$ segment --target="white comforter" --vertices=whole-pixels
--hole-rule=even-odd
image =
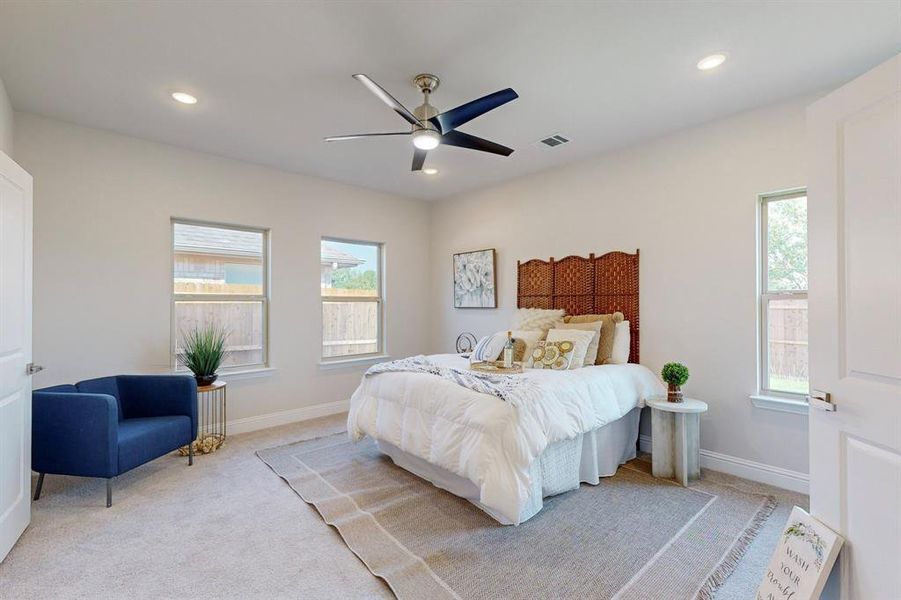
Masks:
[[[391,372],[364,378],[352,397],[347,429],[355,441],[366,436],[390,443],[404,451],[472,481],[480,490],[480,502],[516,523],[531,489],[530,466],[549,444],[572,438],[620,418],[652,396],[665,393],[663,386],[650,370],[640,365],[628,364],[585,367],[570,371],[528,370],[523,376],[540,388],[539,400],[516,408],[496,397],[472,391],[438,376],[423,373]],[[434,355],[427,358],[438,365],[466,369],[469,361],[456,355]]]

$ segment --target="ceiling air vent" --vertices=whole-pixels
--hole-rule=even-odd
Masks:
[[[541,140],[539,142],[549,147],[555,147],[569,142],[570,140],[562,135],[558,134],[555,134],[551,136]]]

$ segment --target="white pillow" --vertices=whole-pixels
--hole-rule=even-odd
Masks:
[[[547,330],[553,327],[556,322],[562,320],[566,310],[560,309],[553,309],[519,308],[515,314],[512,328],[518,330],[534,331],[537,330],[542,332],[542,334],[546,334]]]
[[[506,344],[507,336],[507,331],[502,331],[486,336],[479,340],[470,357],[470,363],[498,360]],[[512,330],[512,336],[514,340],[520,339],[525,342],[524,355],[524,361],[531,353],[543,336],[542,331],[534,331]]]
[[[482,338],[477,344],[470,357],[471,363],[497,360],[498,357],[503,350],[506,342],[506,332],[499,332]]]
[[[629,325],[629,321],[625,320],[616,324],[614,332],[614,339],[611,356],[609,364],[627,364],[629,360],[631,336]]]
[[[523,358],[524,362],[531,354],[533,350],[537,345],[539,341],[543,340],[544,335],[544,331],[533,331],[516,329],[512,331],[512,336],[515,340],[519,339],[524,341],[526,345],[524,351]],[[506,332],[504,332],[504,336],[506,336]]]
[[[571,341],[575,347],[570,362],[569,370],[583,367],[588,348],[592,340],[597,334],[595,331],[590,331],[571,329],[549,329],[546,340],[548,342]]]
[[[557,322],[554,326],[555,329],[565,329],[591,331],[595,333],[594,337],[589,344],[582,367],[583,366],[594,366],[597,355],[600,338],[600,332],[604,321],[599,321],[572,323]]]

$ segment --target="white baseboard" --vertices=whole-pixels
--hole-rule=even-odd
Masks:
[[[639,434],[639,451],[650,454],[652,453],[652,440],[650,435]]]
[[[239,434],[312,419],[344,412],[349,409],[349,399],[337,401],[260,415],[228,421],[226,425],[228,434]]]
[[[809,494],[809,478],[807,474],[712,451],[701,449],[701,467],[721,472],[781,488],[805,494]],[[645,435],[639,435],[639,449],[643,452],[651,453],[652,449],[651,436]]]
[[[701,467],[722,472],[797,492],[807,494],[809,493],[809,478],[808,474],[790,470],[779,467],[701,449]]]

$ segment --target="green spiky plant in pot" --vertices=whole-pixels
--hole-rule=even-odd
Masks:
[[[193,373],[199,387],[211,385],[218,377],[217,371],[228,355],[226,344],[228,334],[225,329],[212,325],[208,325],[183,333],[184,342],[183,343],[184,351],[181,357],[182,364]]]
[[[667,400],[670,402],[678,403],[683,401],[683,393],[680,387],[685,384],[689,377],[689,371],[687,367],[681,363],[671,362],[665,364],[661,372],[661,376],[664,382],[668,383],[668,389]]]

